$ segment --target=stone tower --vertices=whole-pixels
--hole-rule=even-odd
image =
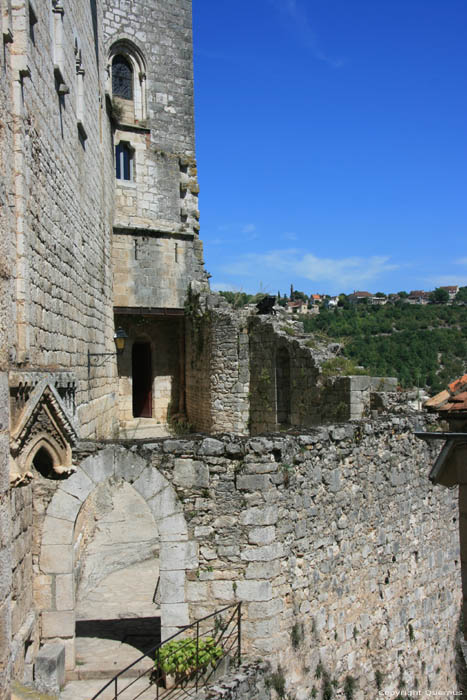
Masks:
[[[133,0],[124,3],[106,0],[104,16],[104,36],[107,65],[106,90],[114,131],[116,182],[113,227],[114,306],[117,326],[122,326],[131,339],[119,364],[119,412],[121,437],[154,436],[155,426],[167,423],[168,412],[179,414],[185,412],[184,307],[190,281],[205,279],[199,230],[198,191],[194,138],[191,6],[190,0],[151,2],[147,0]]]

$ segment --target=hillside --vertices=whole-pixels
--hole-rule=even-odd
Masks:
[[[381,306],[373,306],[361,304],[347,308],[328,310],[322,309],[319,315],[311,317],[301,316],[306,332],[320,332],[344,345],[344,355],[356,365],[362,366],[374,376],[397,376],[403,387],[416,386],[425,387],[432,392],[440,391],[450,381],[467,371],[467,306],[429,305],[413,305],[400,302]]]

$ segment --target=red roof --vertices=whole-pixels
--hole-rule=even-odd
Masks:
[[[446,413],[467,412],[467,374],[448,385],[447,389],[441,392],[427,401],[424,405],[427,408],[434,411]]]

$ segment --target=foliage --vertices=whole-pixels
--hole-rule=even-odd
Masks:
[[[456,301],[461,302],[467,303],[467,286],[463,286],[465,287],[460,287],[458,292],[455,298]]]
[[[324,363],[321,368],[322,376],[345,376],[352,375],[367,374],[367,372],[358,369],[354,362],[346,357],[342,356],[332,358]]]
[[[365,368],[365,373],[374,376],[397,376],[402,387],[421,386],[437,392],[466,371],[467,351],[467,306],[427,305],[412,305],[405,302],[380,306],[367,306],[359,305],[331,310],[322,310],[318,316],[301,318],[307,333],[324,333],[328,339],[338,340],[344,344],[344,355],[350,361]]]
[[[345,679],[344,686],[344,693],[346,700],[353,700],[355,688],[356,686],[356,682],[355,678],[348,674]]]
[[[274,689],[280,699],[285,698],[285,679],[282,667],[279,665],[276,671],[271,674],[266,680],[266,684]]]
[[[221,646],[217,645],[212,637],[199,637],[197,646],[197,638],[187,638],[168,642],[161,647],[158,651],[155,662],[157,667],[167,674],[190,674],[198,670],[205,669],[210,665],[215,667],[219,658],[223,656],[223,651]]]
[[[383,681],[384,675],[378,668],[375,672],[375,681],[378,692],[379,691],[381,690]]]
[[[299,648],[303,641],[304,637],[304,633],[303,624],[299,623],[295,623],[291,630],[291,641],[293,649],[296,650]]]
[[[440,287],[434,290],[434,291],[430,293],[429,297],[431,302],[437,303],[441,303],[446,304],[449,300],[449,294],[447,290]]]

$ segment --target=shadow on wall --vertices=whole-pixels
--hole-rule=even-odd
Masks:
[[[143,655],[161,642],[161,630],[160,617],[152,617],[150,618],[116,619],[108,620],[82,620],[76,622],[76,638],[94,638],[118,641],[138,649]]]

